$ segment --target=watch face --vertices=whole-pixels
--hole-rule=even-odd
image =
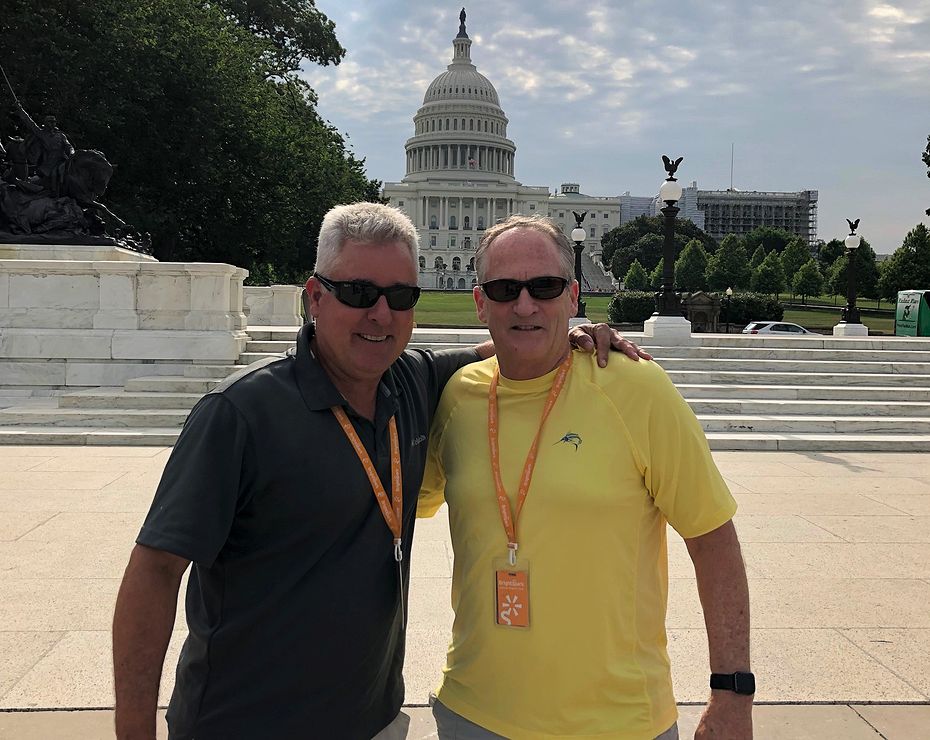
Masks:
[[[739,694],[747,695],[751,695],[755,693],[755,681],[754,674],[745,672],[737,672],[733,674],[734,682],[734,691]]]

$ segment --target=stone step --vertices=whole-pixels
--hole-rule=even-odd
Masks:
[[[729,450],[838,451],[887,451],[930,452],[930,434],[870,434],[723,432],[712,431],[707,433],[710,449],[717,451]],[[12,427],[0,426],[0,445],[99,445],[122,446],[172,446],[181,431],[175,428],[144,428],[108,429],[88,427],[36,427],[22,426]]]
[[[250,338],[257,341],[280,340],[294,342],[300,327],[284,327],[262,326],[248,326],[246,331]]]
[[[657,357],[656,361],[668,372],[679,370],[694,370],[714,373],[730,371],[757,372],[835,374],[905,374],[915,376],[923,376],[930,379],[930,362],[884,362],[880,361],[860,362],[841,362],[810,360],[805,361],[774,359],[743,359],[697,358],[665,358]]]
[[[113,429],[160,427],[169,428],[182,426],[190,410],[178,409],[63,408],[54,409],[21,407],[11,407],[6,409],[0,409],[0,426],[86,427],[103,427]]]
[[[777,415],[767,416],[747,414],[696,414],[705,432],[736,432],[846,434],[882,434],[905,435],[930,434],[930,417],[888,417]]]
[[[917,417],[930,418],[930,402],[901,401],[825,400],[821,399],[811,400],[706,398],[689,398],[686,394],[685,399],[695,414],[708,416],[713,415],[761,415],[781,418],[789,416],[834,417]]]
[[[780,348],[805,351],[824,350],[849,351],[853,350],[880,351],[930,352],[930,338],[917,337],[876,336],[865,338],[837,338],[823,335],[794,337],[730,334],[705,334],[693,335],[688,345],[663,345],[661,340],[644,336],[642,332],[623,331],[624,336],[641,346],[652,351],[664,346],[675,351],[686,348],[717,348],[754,350]],[[477,344],[490,338],[486,328],[437,328],[419,327],[414,329],[412,341],[425,344],[436,343],[452,343]]]
[[[185,368],[183,373],[184,377],[195,378],[223,379],[236,372],[242,370],[241,366],[232,364],[226,365],[192,365]]]
[[[250,364],[269,358],[283,356],[283,352],[246,352],[241,353],[236,363],[241,366]]]
[[[686,399],[723,398],[727,400],[742,399],[828,400],[873,401],[930,401],[930,387],[909,387],[905,389],[893,386],[881,387],[877,386],[785,385],[770,385],[699,383],[675,383],[679,391]]]
[[[656,347],[640,344],[642,348],[650,353],[659,361],[671,358],[691,359],[744,360],[772,360],[801,362],[818,361],[841,362],[930,363],[930,350],[883,350],[879,348],[852,350],[812,348],[808,349],[778,348],[770,347],[762,348],[682,346],[678,347]],[[473,346],[476,342],[440,341],[422,341],[415,336],[408,347],[422,349],[459,349]],[[285,351],[290,345],[283,343],[274,347],[268,347],[265,351]]]
[[[854,362],[930,362],[930,352],[923,350],[841,349],[765,348],[721,347],[666,347],[644,347],[654,356],[660,358],[703,358],[724,359],[813,361]]]
[[[792,433],[726,432],[707,432],[706,436],[711,450],[753,450],[806,451],[835,451],[930,452],[930,435],[922,434],[850,434]]]
[[[282,354],[288,350],[296,346],[296,342],[292,339],[290,340],[280,340],[252,341],[247,342],[245,352],[250,353],[275,353]]]
[[[205,394],[221,383],[223,379],[213,378],[202,378],[178,376],[149,376],[128,380],[125,386],[127,392],[158,392],[181,393],[194,393]]]
[[[674,384],[745,384],[771,386],[783,385],[829,386],[875,386],[899,388],[901,393],[906,393],[911,387],[930,388],[930,375],[864,373],[824,373],[808,372],[800,369],[795,372],[725,371],[714,372],[707,370],[669,370],[668,375]]]
[[[190,410],[203,394],[193,393],[159,392],[155,391],[129,392],[119,388],[114,389],[101,388],[74,392],[61,396],[59,400],[59,408],[94,409],[167,409]]]
[[[86,427],[30,427],[26,426],[12,427],[0,426],[0,445],[93,445],[116,446],[173,446],[180,432],[178,428],[108,429]]]

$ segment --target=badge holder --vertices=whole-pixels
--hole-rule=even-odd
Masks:
[[[493,559],[495,599],[495,624],[505,628],[517,628],[528,629],[530,625],[529,578],[529,563],[521,558],[513,565],[508,558]]]

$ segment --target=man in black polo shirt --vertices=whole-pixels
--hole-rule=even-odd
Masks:
[[[409,555],[430,422],[445,382],[460,366],[492,354],[490,343],[471,350],[440,352],[405,349],[412,333],[417,277],[417,233],[411,222],[399,211],[372,203],[336,207],[326,215],[320,232],[316,275],[308,281],[309,310],[315,321],[299,331],[296,354],[251,365],[206,395],[193,409],[168,462],[126,570],[117,601],[113,630],[117,737],[154,739],[158,683],[173,624],[181,576],[193,560],[186,601],[189,634],[182,650],[167,718],[171,738],[387,738],[404,736],[402,665]],[[599,344],[615,340],[600,331]]]

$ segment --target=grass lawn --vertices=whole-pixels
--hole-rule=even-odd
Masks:
[[[415,309],[415,319],[418,325],[460,326],[475,327],[482,326],[477,318],[474,302],[471,292],[460,292],[424,291]],[[836,307],[812,307],[804,309],[786,309],[784,315],[783,321],[799,324],[813,331],[829,332],[839,320],[840,306]],[[586,315],[593,321],[607,321],[607,307],[611,297],[610,295],[586,296]],[[866,313],[862,317],[862,321],[870,330],[890,335],[894,333],[894,321],[890,316],[871,316]],[[770,317],[759,316],[754,318],[764,320]],[[738,331],[742,328],[733,326],[734,330]]]
[[[830,329],[840,321],[840,307],[819,309],[812,308],[804,310],[785,309],[783,320],[789,322],[798,324],[812,331],[821,331]],[[864,313],[861,317],[861,322],[872,331],[890,335],[894,334],[894,319],[889,316],[874,316]]]
[[[418,325],[481,326],[477,318],[475,306],[471,292],[459,292],[423,291],[415,309],[415,320]],[[612,296],[608,295],[584,297],[587,305],[586,314],[592,321],[607,321],[607,305]]]

